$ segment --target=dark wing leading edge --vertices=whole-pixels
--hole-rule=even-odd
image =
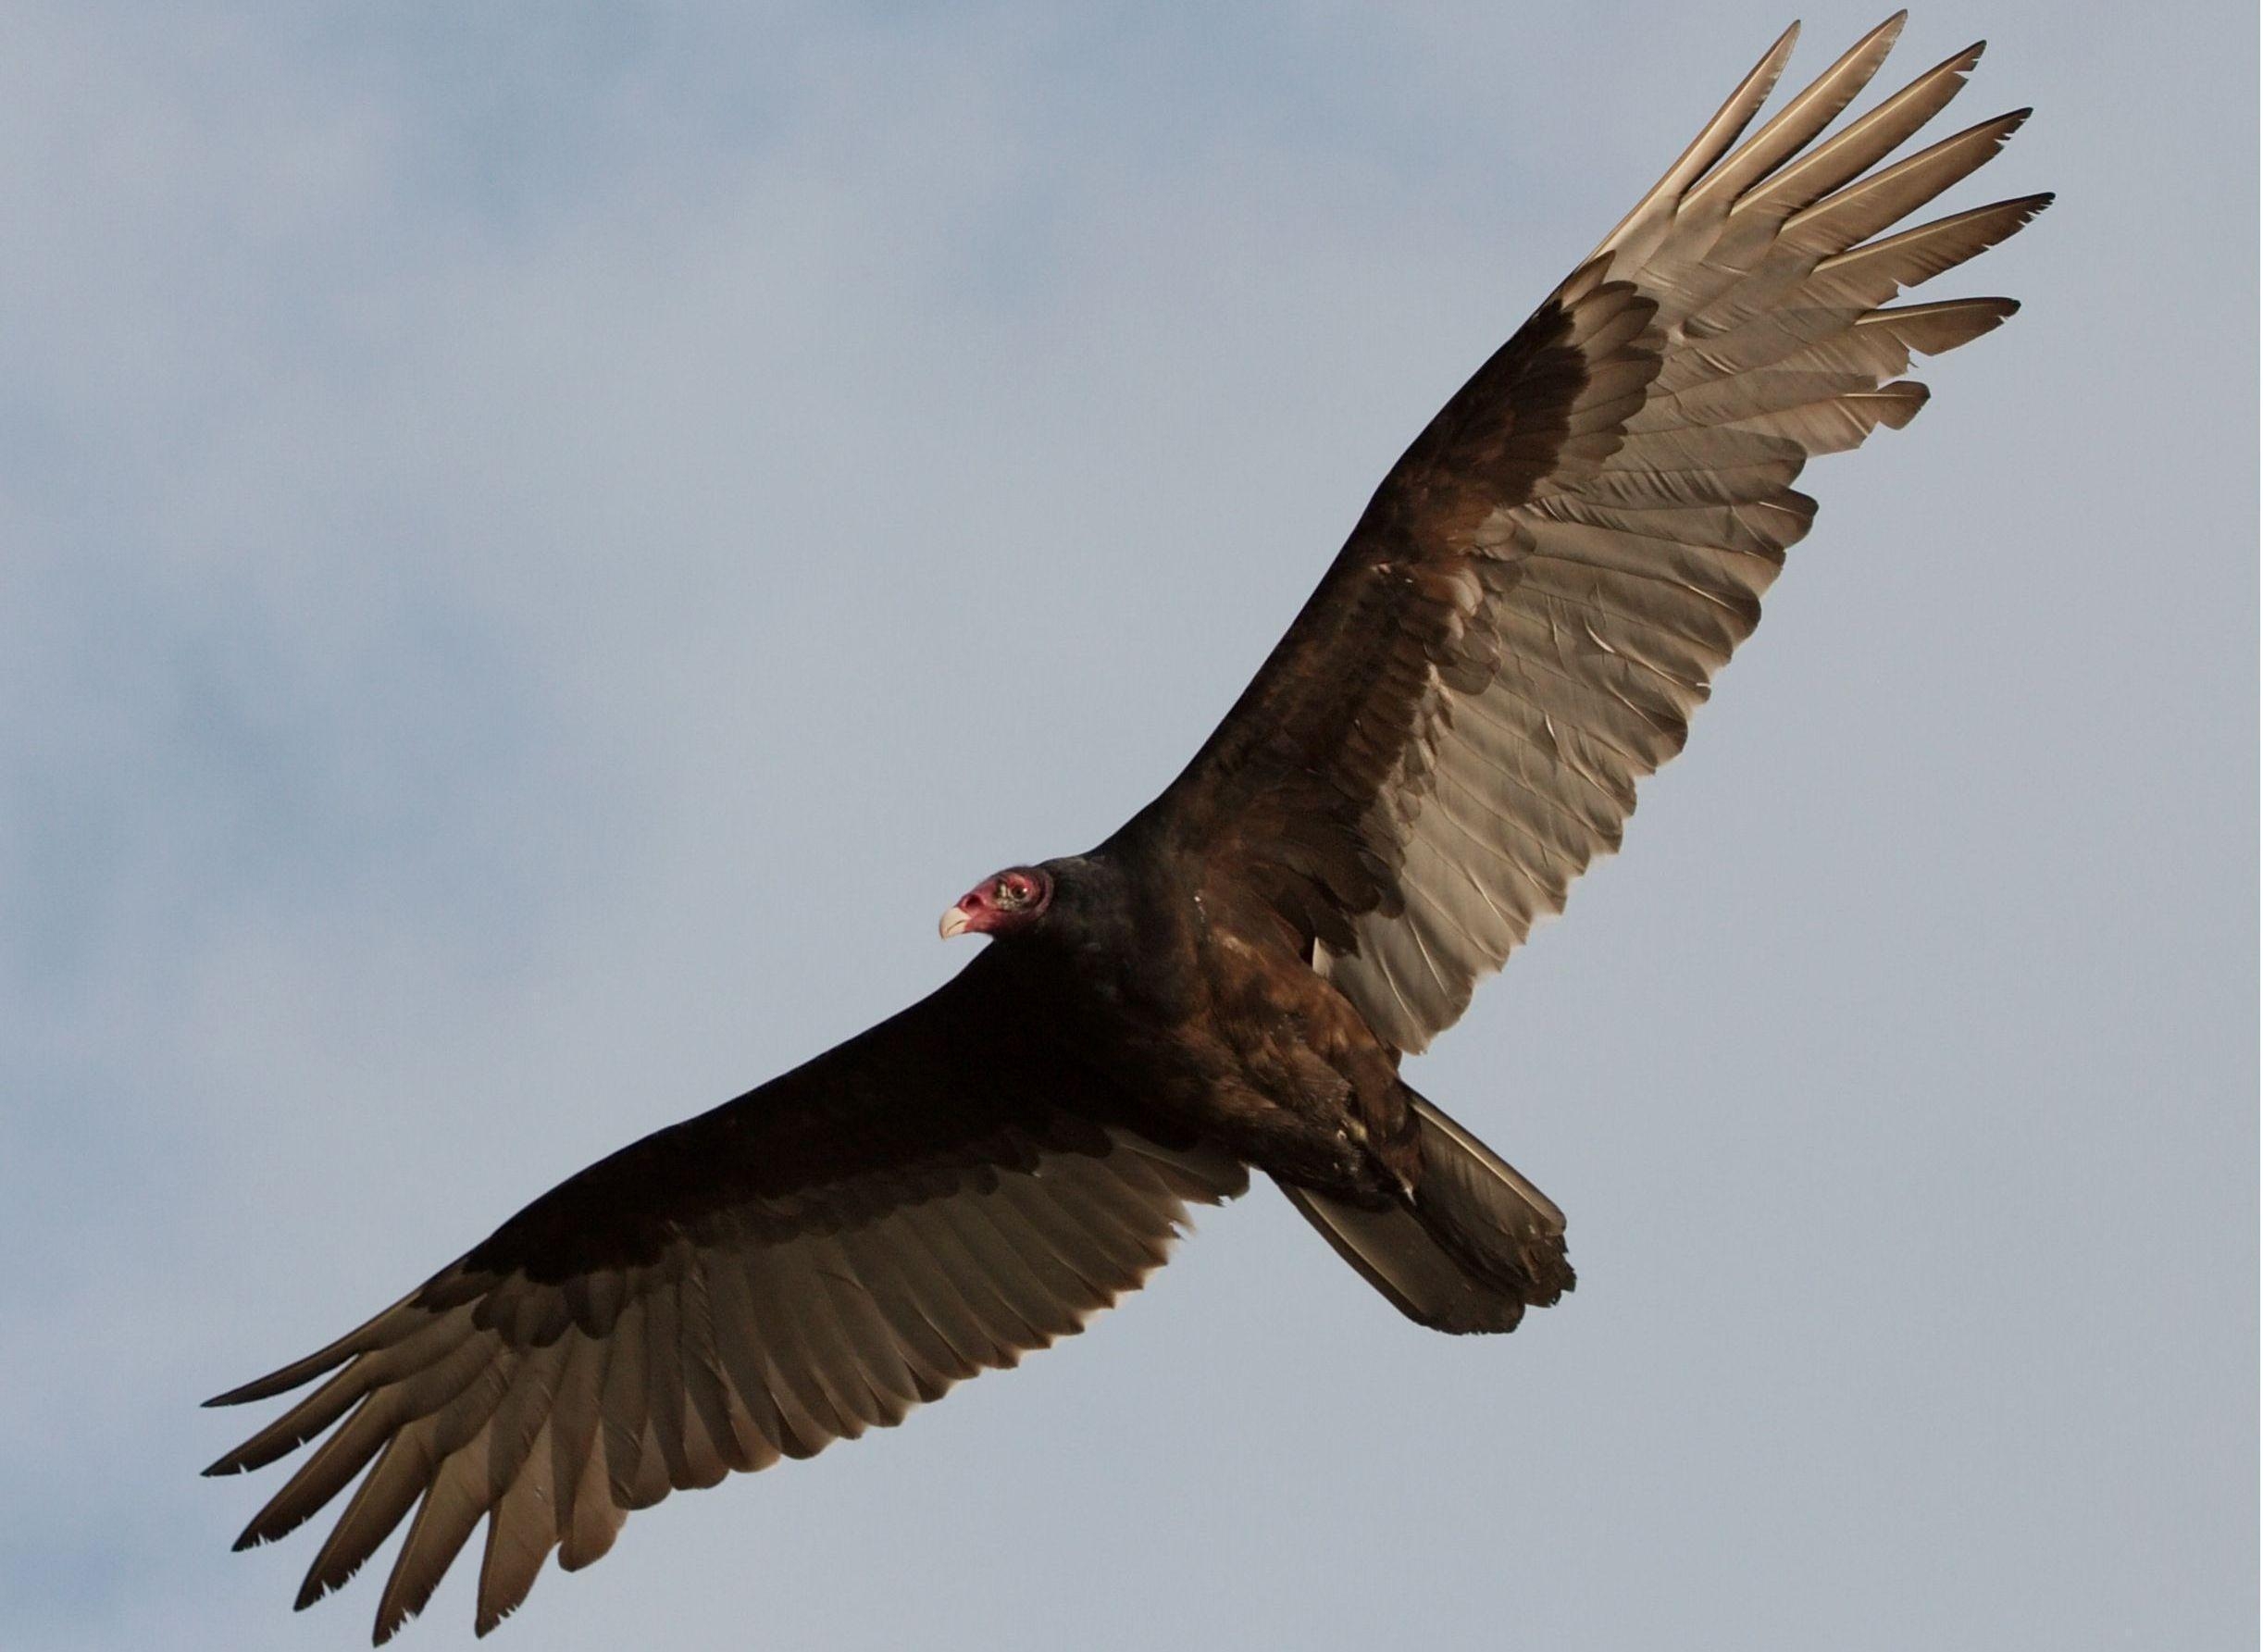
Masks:
[[[2050,198],[2032,195],[1888,231],[1996,153],[2026,111],[1986,121],[1873,171],[1957,93],[1982,49],[1960,52],[1826,139],[1820,135],[1872,77],[1899,31],[1899,15],[1867,36],[1737,148],[1789,54],[1796,28],[1773,46],[1663,180],[1434,419],[1387,476],[1323,582],[1229,715],[1140,823],[1272,904],[1384,1039],[1409,1052],[1425,1048],[1596,856],[1617,848],[1638,781],[1679,751],[1710,678],[1758,622],[1759,600],[1815,509],[1792,485],[1809,456],[1855,447],[1880,423],[1899,428],[1924,404],[1924,386],[1900,379],[1914,354],[1939,354],[1993,329],[2017,307],[1996,297],[1882,308],[1899,292],[1968,259],[2021,228]]]
[[[326,1375],[329,1381],[207,1472],[258,1469],[331,1431],[243,1533],[239,1547],[279,1538],[309,1519],[368,1469],[311,1565],[299,1606],[342,1584],[416,1509],[377,1612],[379,1643],[419,1609],[482,1518],[487,1523],[476,1621],[482,1633],[520,1604],[553,1547],[570,1571],[603,1556],[631,1509],[897,1422],[960,1380],[1072,1334],[1163,1261],[1191,1201],[1214,1202],[1243,1190],[1247,1172],[1226,1154],[1130,1114],[1090,1078],[1000,1032],[1022,1024],[986,953],[937,994],[804,1066],[722,1108],[655,1134],[570,1178],[410,1295],[329,1348],[213,1402],[267,1399]]]

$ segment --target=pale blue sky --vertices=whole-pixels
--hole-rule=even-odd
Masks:
[[[850,1034],[956,968],[934,913],[993,865],[1089,845],[1174,773],[1278,634],[1399,447],[1674,155],[1786,18],[1748,5],[1177,7],[141,6],[13,4],[0,70],[0,1243],[17,1265],[0,1337],[0,1646],[314,1649],[363,1644],[377,1587],[291,1615],[312,1538],[238,1558],[226,1545],[274,1483],[195,1479],[247,1422],[194,1404],[358,1321],[578,1165]],[[1400,1322],[1267,1190],[1214,1215],[1149,1291],[1075,1341],[857,1445],[638,1515],[602,1567],[541,1583],[504,1646],[1893,1648],[2251,1646],[2256,1594],[2256,21],[2251,6],[1925,7],[1886,75],[1994,42],[1945,130],[2026,103],[2036,119],[1951,205],[2056,187],[2056,210],[1939,290],[2022,297],[2014,325],[1927,370],[1936,399],[1911,429],[1809,471],[1822,517],[1627,839],[1417,1074],[1566,1206],[1581,1289],[1510,1339],[1449,1340]],[[1874,23],[1880,5],[1809,6],[1798,77]],[[468,1643],[470,1563],[404,1644]]]

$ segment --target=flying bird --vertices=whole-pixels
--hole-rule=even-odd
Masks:
[[[604,1555],[630,1510],[899,1422],[959,1382],[1076,1332],[1163,1261],[1192,1205],[1236,1197],[1256,1169],[1403,1315],[1448,1333],[1506,1332],[1573,1286],[1558,1206],[1401,1076],[1596,856],[1617,849],[1640,781],[1672,756],[1816,506],[1793,486],[1808,459],[1908,423],[1927,399],[1910,360],[1966,344],[2014,314],[2008,298],[1891,301],[2015,233],[2050,200],[2036,194],[1896,227],[1996,154],[2028,111],[1996,117],[1882,166],[1958,93],[1983,48],[1965,49],[1825,136],[1882,65],[1903,18],[1873,30],[1747,139],[1792,49],[1797,25],[1772,47],[1660,180],[1449,402],[1387,473],[1302,612],[1181,775],[1097,849],[989,876],[945,912],[940,931],[989,941],[932,996],[746,1095],[627,1147],[539,1198],[456,1261],[335,1343],[210,1402],[233,1406],[321,1384],[207,1472],[254,1471],[320,1441],[243,1533],[239,1548],[282,1538],[359,1482],[310,1564],[299,1607],[340,1587],[415,1510],[377,1608],[379,1643],[417,1611],[484,1520],[475,1624],[482,1634],[519,1606],[552,1552],[571,1571]]]

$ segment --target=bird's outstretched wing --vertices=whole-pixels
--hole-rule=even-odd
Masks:
[[[1138,824],[1269,902],[1384,1039],[1404,1051],[1424,1049],[1596,856],[1616,849],[1640,780],[1679,751],[1710,678],[1758,622],[1760,598],[1815,510],[1793,484],[1809,456],[1857,446],[1877,425],[1903,426],[1925,402],[1925,387],[1900,378],[1914,354],[1939,354],[1993,329],[2017,307],[1997,297],[1881,307],[2015,232],[2048,203],[2046,194],[2003,201],[1896,231],[1894,226],[1993,156],[2027,112],[1999,116],[1879,168],[1956,94],[1983,48],[1961,51],[1827,138],[1822,133],[1873,76],[1899,31],[1898,14],[1862,40],[1738,147],[1789,55],[1796,29],[1778,41],[1658,185],[1437,415],[1386,478],[1324,581],[1225,721]]]
[[[483,1517],[488,1522],[476,1617],[482,1633],[520,1604],[553,1547],[570,1570],[603,1555],[629,1509],[897,1422],[957,1382],[1073,1333],[1162,1262],[1190,1201],[1216,1202],[1247,1185],[1238,1161],[1150,1118],[1058,1056],[1018,1040],[1010,986],[980,958],[932,997],[801,1068],[715,1111],[657,1133],[584,1171],[534,1202],[454,1264],[335,1344],[212,1402],[265,1400],[327,1375],[328,1381],[207,1472],[224,1474],[265,1466],[330,1432],[243,1533],[239,1547],[276,1539],[310,1519],[367,1469],[307,1572],[300,1607],[342,1585],[416,1509],[377,1611],[379,1643],[419,1609]]]

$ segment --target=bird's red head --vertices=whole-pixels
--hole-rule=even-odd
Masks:
[[[1013,867],[989,877],[969,891],[942,915],[939,933],[946,939],[962,933],[1008,934],[1031,925],[1044,913],[1053,898],[1053,879],[1042,866]]]

